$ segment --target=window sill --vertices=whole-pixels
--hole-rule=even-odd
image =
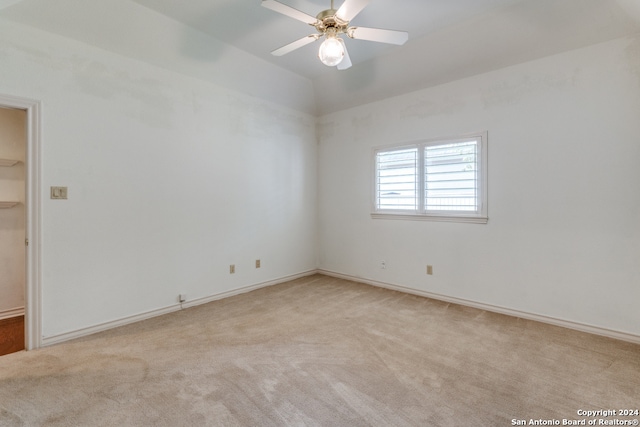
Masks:
[[[425,221],[450,222],[486,224],[488,221],[488,217],[470,216],[455,216],[433,215],[416,214],[396,213],[385,213],[375,212],[371,214],[372,219],[404,220]]]

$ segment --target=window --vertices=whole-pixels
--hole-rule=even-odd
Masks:
[[[440,139],[393,147],[388,147],[375,150],[375,183],[374,218],[429,219],[434,220],[487,223],[487,133],[455,138]]]

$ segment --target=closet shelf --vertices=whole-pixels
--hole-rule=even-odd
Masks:
[[[18,160],[8,159],[4,159],[0,158],[0,166],[4,166],[9,167],[14,165],[18,163],[19,162]]]
[[[20,202],[10,201],[0,201],[0,209],[6,209],[11,208],[17,205]]]

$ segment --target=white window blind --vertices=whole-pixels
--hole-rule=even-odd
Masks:
[[[430,211],[478,211],[479,207],[478,190],[478,141],[472,140],[458,143],[440,145],[426,146],[424,150],[425,208]]]
[[[458,220],[474,222],[487,222],[486,178],[487,148],[486,133],[466,137],[442,139],[375,150],[375,177],[374,216],[398,215],[402,218],[426,217],[441,220]]]
[[[418,148],[403,149],[378,153],[376,166],[377,178],[377,209],[415,210],[418,208]]]

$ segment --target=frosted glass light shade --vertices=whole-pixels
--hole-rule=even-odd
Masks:
[[[327,37],[325,41],[320,46],[318,55],[321,62],[328,66],[335,66],[339,64],[343,59],[345,54],[343,45],[340,40],[335,37]]]

